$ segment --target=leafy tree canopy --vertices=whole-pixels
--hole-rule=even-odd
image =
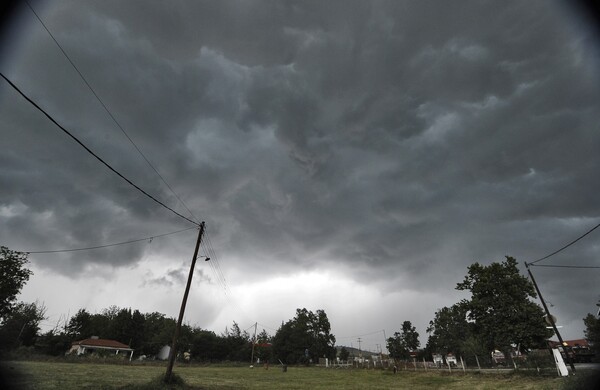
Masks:
[[[349,351],[344,347],[342,347],[340,351],[339,358],[343,361],[347,361],[349,357]]]
[[[275,335],[272,340],[275,357],[289,364],[302,363],[308,363],[309,359],[315,362],[321,357],[326,357],[333,358],[335,355],[335,336],[330,333],[331,327],[326,314],[323,310],[318,310],[314,313],[304,308],[296,310],[296,316],[291,320],[281,326]]]
[[[33,303],[18,302],[6,316],[0,330],[0,349],[8,349],[15,348],[19,346],[32,346],[36,341],[40,329],[39,325],[42,320],[46,319],[45,315],[46,309],[44,305],[37,302]]]
[[[583,320],[586,327],[584,333],[586,338],[590,344],[592,350],[595,351],[596,356],[596,360],[600,360],[600,319],[589,313]]]
[[[444,354],[450,352],[460,355],[463,351],[462,343],[472,334],[472,327],[467,320],[467,307],[462,304],[456,304],[450,307],[445,307],[439,310],[435,314],[434,319],[430,321],[426,331],[430,334],[427,345],[427,349],[429,353],[440,353]]]
[[[6,247],[0,245],[0,324],[4,321],[13,308],[16,301],[16,297],[20,292],[22,288],[33,272],[24,266],[28,263],[27,254],[10,250]]]
[[[499,263],[495,262],[487,266],[475,263],[468,267],[468,273],[463,281],[457,284],[456,290],[470,291],[471,298],[460,303],[467,311],[467,318],[473,322],[473,330],[475,334],[488,350],[499,349],[505,351],[509,350],[513,345],[519,345],[523,348],[535,348],[541,346],[553,333],[546,328],[543,318],[544,314],[542,308],[530,299],[537,297],[533,285],[526,277],[521,275],[517,267],[517,262],[514,258],[507,256],[504,262]]]
[[[388,338],[387,343],[387,348],[390,354],[390,356],[396,359],[408,359],[410,356],[410,352],[416,351],[420,344],[418,339],[419,335],[415,328],[410,321],[403,321],[401,332],[395,332],[393,337]]]

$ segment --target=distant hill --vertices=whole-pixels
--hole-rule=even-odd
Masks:
[[[362,356],[366,358],[366,357],[370,357],[372,355],[377,355],[378,353],[379,352],[371,351],[364,351],[366,350],[359,351],[359,349],[347,346],[336,346],[338,357],[342,347],[344,347],[349,353],[351,358],[352,357],[356,357],[360,356],[359,353],[362,353]]]

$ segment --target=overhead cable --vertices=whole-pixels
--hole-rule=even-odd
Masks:
[[[544,257],[541,258],[530,263],[527,264],[532,265],[538,262],[546,259],[558,253],[572,245],[583,238],[589,234],[597,228],[600,227],[600,224],[598,224],[589,230],[587,232],[568,244]]]
[[[336,339],[348,339],[361,337],[368,336],[384,332],[384,330],[377,330],[379,331],[374,331],[369,333],[356,335],[352,336],[336,337]]]
[[[209,251],[210,251],[212,256],[214,256],[216,260],[213,264],[215,268],[216,273],[218,277],[221,281],[224,288],[226,292],[230,292],[229,289],[227,282],[221,268],[219,259],[218,258],[214,249],[209,235],[207,233],[205,242]]]
[[[538,267],[547,267],[564,268],[583,269],[600,269],[600,266],[587,266],[567,265],[539,265],[529,264]]]
[[[216,280],[223,290],[224,295],[225,299],[229,302],[229,304],[236,308],[237,312],[246,318],[251,319],[251,317],[246,314],[245,310],[240,307],[233,298],[233,294],[226,280],[221,267],[219,259],[213,247],[208,229],[205,232],[204,238],[201,245],[202,245],[209,255],[211,259],[209,263]]]
[[[52,122],[94,157],[109,169],[143,194],[155,202],[181,218],[199,227],[198,223],[184,216],[151,195],[142,189],[115,169],[90,149],[81,141],[56,121],[54,118],[27,96],[13,83],[2,73],[0,71],[0,75],[20,94],[31,104],[40,111]]]
[[[35,251],[17,251],[30,254],[44,254],[55,253],[70,252],[90,250],[110,247],[122,245],[129,244],[142,241],[150,241],[156,238],[162,237],[175,234],[193,229],[196,229],[196,227],[192,227],[168,233],[137,239],[116,243],[82,248],[68,249],[53,250]]]
[[[213,248],[209,233],[210,232],[206,231],[202,244],[209,255],[214,261],[211,262],[211,267],[216,278],[219,283],[223,288],[225,292],[225,294],[229,294],[227,283],[220,266],[220,262],[216,253]]]
[[[158,171],[140,149],[127,133],[108,108],[72,60],[33,8],[27,0],[25,2],[49,35],[71,65],[78,74],[88,88],[96,98],[101,105],[116,125],[121,131],[138,152],[150,167],[158,176],[193,218],[198,222],[198,219]]]
[[[265,325],[261,323],[258,323],[258,325],[265,329],[268,329],[276,332],[279,330],[272,328],[274,327],[270,327]]]

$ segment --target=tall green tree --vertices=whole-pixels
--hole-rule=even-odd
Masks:
[[[508,255],[502,263],[494,262],[487,266],[475,263],[468,267],[468,272],[463,281],[457,284],[456,290],[467,291],[471,292],[471,298],[460,301],[467,311],[468,320],[473,321],[473,329],[475,334],[488,351],[499,349],[506,352],[514,345],[519,345],[524,348],[538,348],[553,334],[546,327],[543,319],[544,315],[543,309],[531,300],[537,297],[532,283],[520,273],[517,267],[517,261]]]
[[[173,334],[175,328],[176,322],[174,319],[166,317],[163,313],[156,312],[146,313],[144,315],[143,335],[140,350],[140,354],[149,355],[156,355],[164,345],[171,345]]]
[[[341,361],[347,361],[349,357],[349,351],[344,347],[343,346],[340,350],[339,357]]]
[[[394,359],[407,359],[409,355],[408,356],[408,351],[403,342],[401,332],[394,332],[393,336],[387,339],[387,348],[389,352],[390,357]]]
[[[589,313],[583,320],[586,327],[584,333],[587,340],[590,344],[591,349],[595,352],[596,360],[600,362],[600,319]]]
[[[465,305],[460,304],[456,304],[449,307],[444,307],[436,312],[433,320],[429,321],[429,325],[426,330],[429,335],[426,349],[430,353],[446,353],[451,352],[455,354],[462,354],[463,344],[472,334],[471,324],[467,320],[467,309]]]
[[[37,337],[35,344],[37,350],[38,349],[43,353],[48,355],[57,356],[64,355],[66,351],[70,349],[73,339],[65,332],[57,329],[53,329]]]
[[[323,310],[318,310],[314,313],[304,308],[296,310],[296,316],[281,326],[276,333],[272,340],[273,346],[273,350],[275,357],[289,364],[315,362],[321,357],[335,358],[335,336],[331,334],[331,327],[326,314]]]
[[[130,339],[132,342],[132,313],[130,308],[121,308],[111,317],[106,330],[104,337],[116,340],[123,343],[129,344]]]
[[[404,321],[402,325],[402,335],[406,348],[411,352],[416,351],[420,345],[419,334],[416,330],[416,326],[415,328],[410,321]]]
[[[68,324],[66,328],[66,332],[75,340],[80,340],[88,338],[94,335],[99,335],[99,330],[95,324],[93,316],[85,309],[79,309],[76,314],[71,317]]]
[[[0,328],[0,349],[10,349],[22,346],[33,346],[40,330],[40,322],[45,319],[46,308],[37,302],[33,303],[18,302],[6,316]]]
[[[6,246],[0,246],[0,324],[5,321],[6,317],[14,307],[17,297],[24,285],[32,274],[32,271],[26,268],[28,261],[26,253],[9,250]]]
[[[255,352],[255,357],[259,358],[263,361],[271,361],[273,357],[273,351],[271,341],[271,336],[267,333],[265,329],[264,329],[257,335],[256,339]]]
[[[194,329],[192,339],[192,345],[190,351],[193,359],[195,360],[208,362],[225,360],[227,356],[227,352],[223,347],[223,343],[221,343],[219,337],[214,332],[200,329]]]
[[[410,356],[410,352],[416,351],[420,344],[419,339],[419,335],[415,328],[410,321],[404,321],[402,324],[401,332],[395,332],[393,336],[387,339],[387,348],[391,356],[395,359],[408,359]]]
[[[249,361],[251,357],[251,351],[252,347],[249,334],[245,331],[241,331],[238,324],[234,321],[231,328],[226,328],[224,335],[223,333],[224,343],[224,347],[227,352],[226,359],[232,361]]]

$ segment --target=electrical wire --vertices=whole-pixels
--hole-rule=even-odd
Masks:
[[[250,329],[255,327],[256,326],[254,325],[258,323],[254,323],[252,325],[244,330],[242,331],[246,332]]]
[[[271,330],[272,331],[277,332],[278,330],[268,326],[261,323],[258,323],[259,326],[265,329]]]
[[[368,336],[381,333],[384,331],[382,330],[377,330],[379,331],[374,331],[370,333],[356,335],[352,336],[337,337],[335,338],[339,340],[342,339],[352,339],[360,337]]]
[[[68,249],[53,250],[35,251],[17,251],[20,252],[30,254],[43,254],[56,253],[71,252],[80,251],[91,250],[110,247],[122,245],[129,244],[142,241],[152,240],[156,238],[162,237],[175,234],[193,229],[196,229],[196,227],[192,227],[168,233],[137,239],[116,243],[82,248]]]
[[[203,247],[211,259],[209,262],[213,273],[217,282],[223,290],[224,296],[227,302],[236,309],[238,313],[250,320],[252,319],[232,298],[233,294],[230,289],[221,267],[219,259],[214,249],[210,238],[210,234],[207,229],[204,234],[202,242]]]
[[[600,224],[598,224],[573,241],[568,244],[544,257],[541,258],[530,263],[527,264],[532,265],[538,262],[546,259],[558,253],[572,245],[586,236],[599,227],[600,227]]]
[[[229,300],[229,291],[225,280],[222,274],[217,267],[219,260],[214,250],[210,244],[209,246],[209,240],[208,231],[205,231],[204,238],[201,244],[205,251],[211,259],[209,265],[212,271],[216,281],[218,285],[222,288],[227,299]]]
[[[217,280],[224,290],[226,295],[230,293],[228,285],[221,268],[219,259],[213,247],[208,230],[205,233],[203,243],[205,249],[211,258],[215,260],[211,262],[211,267],[214,273]]]
[[[188,207],[153,165],[127,133],[96,92],[57,40],[27,0],[25,2],[29,8],[60,50],[83,81],[113,121],[150,167],[173,194],[193,218],[198,222],[199,220]]]
[[[600,269],[600,266],[586,266],[566,265],[537,265],[529,264],[538,267],[546,267],[565,268],[584,269]]]
[[[26,95],[0,71],[0,76],[6,80],[13,88],[31,104],[41,112],[52,122],[94,157],[109,169],[143,194],[155,202],[181,218],[199,227],[198,223],[184,216],[151,195],[142,189],[115,169],[96,154],[81,141],[61,125],[49,114]]]

